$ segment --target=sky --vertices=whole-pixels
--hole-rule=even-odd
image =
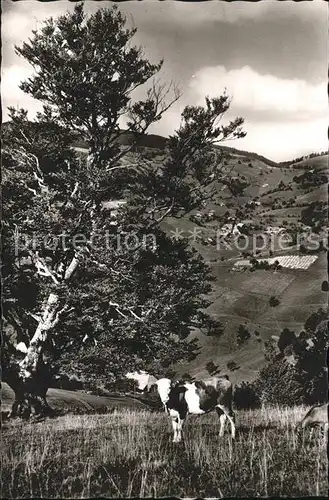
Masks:
[[[177,84],[182,94],[180,99],[149,132],[167,136],[179,127],[181,113],[186,105],[203,105],[205,96],[220,96],[226,88],[232,99],[231,109],[223,117],[223,123],[237,116],[244,116],[246,137],[228,144],[237,148],[256,152],[276,161],[284,161],[312,152],[328,149],[327,127],[328,123],[327,72],[327,31],[328,27],[327,4],[322,0],[296,2],[264,0],[256,3],[215,1],[196,3],[188,3],[171,0],[161,2],[151,0],[121,2],[118,7],[126,16],[128,25],[136,27],[138,31],[133,40],[135,45],[142,46],[147,57],[154,63],[164,58],[164,64],[159,76],[164,83],[172,81]],[[31,118],[42,105],[26,95],[18,87],[19,83],[31,74],[32,70],[25,60],[15,54],[14,45],[19,46],[31,36],[31,31],[40,28],[44,19],[57,16],[74,9],[74,4],[65,0],[44,3],[28,0],[16,2],[5,0],[2,4],[2,82],[1,86],[4,121],[7,117],[6,109],[9,105],[27,108]],[[85,1],[85,9],[88,14],[94,12],[101,7],[110,7],[112,2]]]

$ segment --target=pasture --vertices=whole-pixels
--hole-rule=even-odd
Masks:
[[[17,421],[5,422],[3,427],[2,472],[2,496],[6,498],[35,497],[62,498],[109,497],[159,497],[166,496],[189,497],[252,497],[283,496],[290,497],[327,495],[327,465],[326,440],[320,429],[316,429],[311,440],[307,429],[299,437],[294,427],[308,409],[297,407],[292,409],[272,408],[237,412],[237,437],[234,445],[228,433],[222,439],[218,438],[219,421],[216,414],[188,418],[182,443],[173,445],[170,419],[163,413],[152,413],[142,410],[116,410],[106,415],[68,415],[33,423],[24,423]]]
[[[207,377],[206,364],[210,359],[220,368],[222,374],[228,373],[227,362],[234,360],[241,368],[233,372],[229,372],[230,379],[234,384],[254,379],[259,371],[264,365],[264,342],[274,335],[279,335],[285,327],[293,330],[297,333],[301,331],[307,318],[316,310],[327,306],[327,293],[322,291],[321,286],[327,265],[326,260],[326,253],[317,253],[317,259],[311,264],[307,270],[283,268],[277,271],[260,269],[252,273],[248,270],[244,272],[230,272],[235,262],[230,260],[230,267],[221,265],[217,263],[211,267],[216,280],[211,298],[213,302],[208,309],[212,315],[222,322],[224,329],[224,333],[216,337],[206,336],[198,332],[194,333],[202,347],[200,353],[197,358],[187,363],[180,363],[177,367],[177,373],[182,374],[188,372],[196,378]],[[236,334],[241,324],[248,328],[252,335],[247,344],[237,349],[236,344]],[[280,304],[274,308],[269,305],[269,299],[272,294],[280,300]],[[253,334],[256,329],[260,332],[261,343],[257,341]]]

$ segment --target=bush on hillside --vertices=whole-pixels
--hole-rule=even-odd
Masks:
[[[278,342],[278,346],[280,350],[280,352],[284,352],[285,348],[289,346],[294,346],[297,340],[295,332],[287,328],[283,328],[285,329],[281,332]]]
[[[266,404],[280,404],[291,405],[304,403],[310,405],[327,400],[328,392],[328,371],[327,367],[328,347],[328,334],[327,311],[320,309],[309,317],[305,323],[303,331],[297,336],[290,330],[284,329],[278,338],[272,337],[272,341],[267,341],[265,355],[266,364],[259,374],[255,383],[262,402]]]
[[[260,372],[256,383],[258,391],[262,404],[274,404],[287,405],[289,406],[302,403],[302,386],[296,379],[296,374],[295,367],[288,362],[287,361],[284,356],[276,358],[274,361],[266,365]]]
[[[233,372],[234,371],[239,369],[241,367],[234,361],[232,360],[227,363],[227,368],[231,371]]]
[[[182,379],[184,381],[189,382],[193,382],[194,378],[194,377],[187,372],[186,372],[179,378]]]
[[[250,337],[251,335],[249,331],[245,326],[241,324],[238,329],[237,338],[237,344],[240,346],[244,344]]]
[[[219,369],[218,365],[216,365],[213,361],[209,361],[206,365],[206,369],[210,375],[212,375],[219,374],[221,370]]]
[[[106,384],[105,387],[107,390],[116,392],[116,391],[124,393],[129,392],[135,392],[137,388],[137,382],[131,379],[122,378],[124,379],[119,379],[114,382]]]
[[[254,383],[244,382],[236,386],[234,391],[233,400],[235,405],[237,409],[253,409],[261,407],[261,400],[258,393],[257,388]]]
[[[56,376],[55,376],[51,385],[53,388],[57,388],[61,389],[74,391],[75,390],[80,390],[84,389],[84,383],[76,377],[72,376],[72,378],[65,374],[61,374]]]
[[[271,296],[269,300],[269,304],[271,307],[275,307],[279,305],[280,304],[280,300],[275,297],[276,296]]]

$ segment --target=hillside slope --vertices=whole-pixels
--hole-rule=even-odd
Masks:
[[[252,273],[248,270],[232,273],[230,266],[213,266],[213,271],[217,278],[213,294],[213,303],[209,308],[213,316],[219,319],[223,325],[224,331],[220,337],[208,337],[199,332],[195,332],[192,336],[197,336],[202,346],[200,354],[195,360],[187,364],[181,364],[177,367],[178,373],[182,374],[188,372],[195,377],[207,375],[206,366],[207,362],[211,360],[220,368],[222,374],[229,373],[230,377],[233,382],[253,379],[264,362],[264,342],[274,335],[279,335],[284,327],[294,330],[297,334],[301,331],[307,318],[320,307],[327,308],[327,293],[321,290],[321,283],[325,278],[326,256],[323,252],[307,271],[302,270],[282,269],[277,271],[269,270],[259,270]],[[241,324],[251,332],[251,337],[243,347],[236,348],[236,335]],[[272,308],[268,303],[271,296],[277,297],[281,303],[277,306]],[[240,368],[233,371],[228,371],[227,364],[233,360]],[[259,336],[255,336],[255,332],[259,332]]]
[[[109,410],[129,408],[132,409],[139,409],[144,410],[149,408],[149,406],[132,397],[122,395],[104,396],[97,396],[78,391],[71,391],[52,388],[48,390],[47,399],[52,408],[57,409],[61,409],[74,411],[81,410],[89,412],[96,412],[105,408]],[[14,393],[6,383],[2,383],[1,392],[2,411],[9,411],[14,400]]]
[[[318,252],[316,261],[306,270],[299,269],[259,270],[252,273],[248,270],[233,271],[234,262],[243,255],[243,251],[234,247],[231,249],[216,245],[216,232],[223,223],[216,221],[197,224],[192,218],[186,217],[178,221],[169,218],[165,225],[168,232],[174,231],[177,226],[187,237],[195,227],[201,230],[203,243],[209,236],[213,243],[205,245],[198,241],[193,244],[200,252],[211,267],[216,280],[211,298],[213,302],[209,309],[212,315],[221,321],[224,331],[218,338],[208,337],[200,332],[193,332],[192,337],[198,336],[202,351],[193,362],[180,364],[176,367],[177,373],[181,375],[187,372],[196,377],[209,375],[206,369],[207,362],[212,361],[219,366],[222,374],[228,373],[234,383],[255,378],[264,363],[264,342],[273,335],[279,335],[283,328],[287,327],[298,333],[302,330],[305,321],[317,309],[327,307],[327,293],[321,290],[322,281],[327,279],[327,261],[325,252]],[[258,200],[259,204],[250,212],[245,211],[242,221],[247,224],[257,223],[261,229],[257,232],[251,230],[250,239],[258,233],[264,235],[264,231],[271,226],[282,226],[288,230],[304,232],[304,226],[300,224],[302,211],[314,201],[321,201],[326,204],[328,197],[328,185],[315,186],[306,190],[294,182],[294,177],[301,174],[304,170],[296,170],[286,165],[282,167],[273,167],[258,158],[251,161],[249,156],[234,155],[226,161],[225,169],[237,176],[244,176],[249,184],[242,195],[234,199],[228,189],[219,187],[215,203],[211,203],[203,210],[204,214],[211,210],[221,218],[228,211],[233,218],[237,206],[244,211],[247,202]],[[293,246],[288,251],[279,247],[277,239],[273,236],[265,249],[259,252],[258,258],[279,255],[300,255],[299,247]],[[236,335],[241,324],[251,332],[251,337],[244,347],[236,348]],[[278,297],[280,304],[276,307],[271,307],[268,300],[272,296]],[[231,372],[226,365],[233,360],[239,368]],[[312,157],[311,161],[322,165],[326,157],[321,155],[320,160]],[[243,250],[252,252],[252,244]],[[308,159],[305,163],[305,169],[309,168]],[[259,331],[259,336],[253,334]]]
[[[218,364],[223,373],[229,373],[233,381],[248,380],[254,378],[264,362],[264,342],[272,335],[278,335],[284,327],[289,327],[298,333],[309,315],[318,309],[327,305],[327,294],[321,290],[322,281],[326,279],[326,256],[323,252],[317,254],[318,258],[307,270],[296,269],[258,270],[252,273],[248,270],[233,271],[234,263],[247,252],[252,253],[252,238],[258,234],[264,235],[269,227],[279,227],[291,231],[302,231],[301,219],[302,211],[316,200],[327,204],[328,184],[315,185],[305,189],[293,179],[308,170],[327,171],[328,155],[321,155],[296,162],[277,163],[259,155],[234,148],[223,147],[222,175],[233,177],[246,184],[243,194],[233,197],[228,187],[218,184],[215,199],[199,212],[195,211],[179,220],[168,218],[163,223],[164,229],[170,234],[178,229],[183,231],[183,236],[190,237],[195,230],[200,231],[199,235],[191,245],[197,248],[211,267],[216,280],[211,298],[213,302],[208,310],[223,323],[223,334],[217,338],[207,337],[202,332],[193,332],[192,337],[197,336],[200,342],[201,350],[197,358],[190,363],[181,363],[176,368],[179,375],[188,372],[195,376],[207,375],[205,365],[211,360]],[[218,234],[223,225],[235,219],[237,208],[242,212],[237,221],[246,226],[249,233],[249,242],[246,248],[218,244]],[[143,151],[147,162],[152,165],[160,164],[165,160],[167,139],[156,135],[140,136],[139,146]],[[278,246],[278,237],[273,237],[266,247],[258,252],[257,258],[300,253],[296,245],[287,252]],[[236,335],[240,325],[244,325],[252,334],[247,344],[240,348],[236,347]],[[88,153],[86,144],[78,136],[73,146],[81,154]],[[118,141],[123,148],[131,143],[133,135],[123,132]],[[278,297],[280,304],[274,308],[269,305],[270,296]],[[209,215],[212,210],[212,217],[198,222],[192,217]],[[239,368],[229,372],[227,364],[233,360]],[[63,394],[49,392],[49,397],[61,399]],[[130,162],[135,153],[131,152],[121,162]],[[253,209],[247,207],[253,201]]]
[[[315,156],[311,158],[305,159],[295,163],[292,164],[293,168],[300,169],[316,169],[321,170],[328,169],[328,162],[329,158],[327,153],[323,155]]]

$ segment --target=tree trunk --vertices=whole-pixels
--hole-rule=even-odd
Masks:
[[[15,400],[12,406],[10,417],[20,416],[27,419],[33,412],[36,415],[50,415],[54,412],[47,402],[46,395],[51,379],[49,370],[43,360],[42,354],[44,346],[50,331],[54,328],[59,319],[58,303],[59,301],[58,294],[50,293],[42,316],[39,321],[37,328],[31,340],[24,359],[20,362],[12,361],[3,367],[3,378],[13,390],[15,394]]]
[[[9,416],[13,418],[17,417],[28,418],[33,415],[38,416],[50,416],[55,414],[55,412],[49,405],[46,399],[46,394],[48,389],[43,382],[41,382],[39,376],[35,376],[26,383],[22,380],[15,392],[15,399]]]
[[[43,364],[42,357],[37,364],[36,369],[33,373],[29,373],[29,378],[23,375],[19,362],[11,359],[10,363],[2,362],[2,380],[7,383],[15,393],[15,399],[9,417],[13,418],[16,417],[29,418],[32,414],[37,415],[52,415],[56,412],[48,405],[46,398],[46,394],[51,382],[51,375],[46,364]]]
[[[49,332],[57,323],[59,318],[58,317],[59,312],[57,310],[59,298],[56,294],[50,292],[42,318],[40,318],[37,328],[31,340],[24,359],[20,363],[22,377],[29,378],[33,372],[37,370],[37,365]]]
[[[57,293],[50,292],[41,317],[34,316],[38,321],[37,327],[27,349],[24,359],[19,362],[8,358],[3,364],[2,372],[3,380],[11,387],[15,394],[15,400],[12,406],[10,417],[20,416],[28,419],[32,412],[37,415],[49,415],[54,414],[54,410],[48,404],[46,398],[47,391],[50,386],[51,380],[51,375],[49,369],[43,359],[43,354],[45,343],[59,321],[61,314],[67,310],[67,304],[60,310],[59,297]],[[79,262],[76,255],[72,260],[65,273],[64,280],[69,280],[77,268]]]

